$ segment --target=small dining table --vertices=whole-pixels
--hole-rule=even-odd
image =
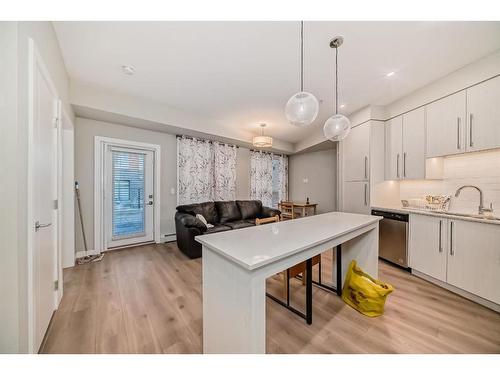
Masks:
[[[297,202],[292,202],[294,206],[294,208],[300,208],[302,217],[308,216],[308,209],[312,208],[313,210],[313,215],[316,215],[317,211],[317,203]],[[281,203],[278,204],[278,209],[281,210]]]

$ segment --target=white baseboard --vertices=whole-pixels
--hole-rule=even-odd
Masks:
[[[474,302],[484,306],[488,308],[497,312],[500,312],[500,305],[471,293],[461,289],[442,281],[422,273],[416,270],[412,269],[412,274],[423,279],[439,286],[461,296]]]
[[[176,241],[176,235],[174,234],[170,235],[162,235],[161,238],[161,242],[159,243],[174,242]]]
[[[76,254],[76,258],[82,258],[86,256],[97,255],[98,255],[102,253],[98,250],[90,250],[86,251],[78,251]]]

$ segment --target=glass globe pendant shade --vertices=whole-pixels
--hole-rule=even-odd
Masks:
[[[328,119],[325,123],[323,128],[324,136],[328,139],[332,141],[340,141],[346,138],[350,132],[351,126],[350,120],[346,117],[340,114],[335,114]]]
[[[318,101],[315,96],[310,93],[302,91],[293,95],[288,101],[285,108],[285,114],[289,122],[293,125],[301,127],[307,126],[311,124],[316,118],[318,114],[319,110],[319,105]]]

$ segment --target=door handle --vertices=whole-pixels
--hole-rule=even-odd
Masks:
[[[473,115],[474,114],[470,113],[469,118],[469,146],[472,147],[473,147]]]
[[[364,204],[366,207],[368,203],[367,200],[367,184],[365,184],[364,187]]]
[[[440,220],[439,223],[439,252],[442,253],[442,220]]]
[[[52,223],[42,224],[41,225],[39,221],[36,221],[35,224],[35,232],[39,231],[41,228],[45,228],[48,227],[52,225]]]
[[[452,220],[450,223],[450,255],[452,256],[454,255],[453,244],[453,231],[454,223]]]
[[[146,204],[149,205],[153,205],[153,201],[150,201]]]
[[[400,176],[399,173],[399,156],[400,156],[398,152],[397,157],[397,178],[401,177]]]
[[[367,166],[368,158],[369,157],[365,156],[364,161],[364,176],[366,180],[368,178],[367,173]]]
[[[404,152],[403,155],[403,177],[406,178],[406,152]]]

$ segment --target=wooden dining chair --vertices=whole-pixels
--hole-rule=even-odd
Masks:
[[[292,201],[281,201],[280,204],[281,216],[281,220],[287,220],[294,219],[300,215],[295,212],[295,207]]]
[[[283,282],[283,296],[287,301],[288,305],[288,298],[289,280],[301,274],[302,276],[302,284],[305,285],[306,275],[306,263],[305,261],[295,265],[284,271],[280,272],[282,276]],[[280,220],[279,214],[275,216],[261,219],[257,218],[255,222],[256,225],[259,225],[274,222],[279,222]],[[321,262],[321,255],[318,255],[312,258],[312,263],[313,266]]]

